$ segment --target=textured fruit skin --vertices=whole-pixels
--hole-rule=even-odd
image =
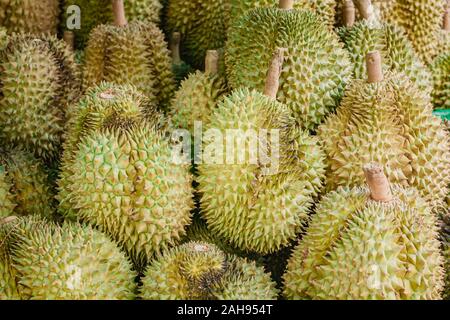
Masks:
[[[17,300],[20,298],[17,290],[17,286],[15,278],[15,271],[11,267],[10,263],[10,259],[4,247],[3,239],[4,235],[0,229],[0,236],[2,236],[2,240],[0,242],[0,300]]]
[[[84,89],[97,85],[102,81],[111,82],[118,84],[131,84],[148,96],[153,102],[162,108],[168,107],[175,88],[175,79],[173,74],[171,61],[167,44],[161,31],[157,26],[151,23],[133,22],[124,27],[118,27],[111,25],[100,25],[91,32],[86,52],[83,85]]]
[[[1,87],[0,110],[0,135],[5,142],[30,150],[39,158],[49,161],[53,160],[59,156],[62,135],[64,128],[66,108],[78,97],[80,89],[79,73],[75,63],[73,54],[63,41],[51,36],[45,36],[38,38],[25,34],[14,34],[9,39],[7,47],[0,52],[0,81]]]
[[[307,232],[294,251],[288,263],[288,270],[284,277],[285,288],[284,295],[290,299],[440,299],[443,286],[443,260],[438,239],[437,219],[415,189],[406,189],[395,184],[392,188],[395,200],[387,203],[373,201],[367,188],[356,187],[352,189],[341,188],[326,195],[317,206],[316,214],[312,216]]]
[[[440,56],[435,60],[431,66],[431,69],[433,77],[433,81],[434,85],[432,93],[432,99],[435,109],[450,109],[450,53],[447,53]]]
[[[148,300],[187,300],[213,300],[271,300],[276,299],[277,293],[274,283],[270,280],[270,275],[265,273],[263,267],[257,267],[254,262],[223,253],[215,245],[201,242],[190,242],[172,249],[156,258],[148,268],[142,281],[141,298]]]
[[[35,217],[25,217],[11,222],[6,225],[8,251],[10,259],[10,267],[14,270],[17,280],[17,288],[21,299],[46,300],[92,300],[133,299],[135,287],[134,280],[136,275],[131,269],[131,264],[127,259],[124,253],[104,234],[90,227],[68,222],[60,226],[48,221]]]
[[[49,185],[48,178],[40,162],[27,152],[17,149],[13,149],[0,147],[0,219],[12,215],[30,215],[34,214],[49,217],[53,215],[52,200],[52,195]]]
[[[415,53],[411,44],[408,40],[402,29],[393,25],[383,24],[380,26],[372,26],[370,22],[363,20],[350,28],[342,27],[338,32],[348,51],[354,67],[354,78],[359,79],[367,79],[366,57],[367,53],[374,51],[379,51],[382,57],[384,71],[391,71],[402,72],[418,85],[420,90],[431,91],[431,75],[420,59]]]
[[[288,244],[297,235],[306,219],[314,197],[321,189],[324,170],[324,154],[318,145],[318,141],[299,128],[287,107],[253,90],[241,89],[235,91],[220,103],[211,117],[209,126],[204,129],[212,128],[220,131],[225,138],[228,130],[239,129],[245,134],[254,130],[260,134],[264,130],[276,130],[279,134],[279,146],[267,140],[267,146],[260,145],[259,148],[266,150],[267,156],[272,154],[265,148],[278,149],[278,153],[272,155],[278,163],[263,164],[259,158],[258,164],[250,162],[250,152],[253,147],[246,147],[238,153],[246,155],[244,161],[235,161],[231,164],[225,156],[228,152],[224,152],[218,160],[220,164],[208,160],[198,165],[198,178],[202,215],[206,220],[211,231],[229,242],[238,249],[264,254],[273,252]],[[215,143],[215,138],[205,134],[203,138],[204,160],[208,152],[208,148]],[[275,170],[266,172],[271,167]],[[249,142],[248,137],[244,141]]]
[[[227,92],[227,86],[224,78],[219,75],[214,75],[198,71],[190,74],[188,78],[182,82],[172,101],[170,114],[174,127],[188,129],[192,134],[194,131],[194,121],[201,121],[204,126],[208,124],[211,115],[217,106],[217,104]]]
[[[443,298],[446,300],[450,300],[450,211],[448,206],[447,211],[444,215],[442,221],[441,235],[442,247],[442,251],[444,258],[445,280],[445,288],[443,294]]]
[[[361,169],[364,164],[372,161],[382,164],[390,181],[407,186],[416,187],[433,208],[440,208],[448,192],[447,186],[450,182],[450,145],[449,136],[438,117],[432,116],[432,106],[429,96],[424,92],[419,90],[411,81],[401,74],[386,73],[384,81],[377,83],[368,83],[364,80],[355,80],[348,88],[340,106],[335,115],[330,116],[318,130],[318,134],[327,155],[327,190],[333,190],[340,186],[356,186],[364,183],[364,175]]]
[[[171,146],[165,137],[165,131],[158,127],[157,112],[150,112],[148,120],[146,112],[150,111],[147,98],[129,86],[114,86],[104,83],[101,87],[93,89],[86,99],[81,102],[76,111],[77,117],[72,123],[63,159],[62,173],[59,183],[60,212],[64,215],[79,219],[95,226],[109,235],[124,247],[138,267],[143,266],[154,253],[172,245],[185,234],[184,227],[190,223],[190,211],[193,207],[192,192],[192,179],[187,165],[179,165],[173,162]],[[113,94],[113,98],[100,100],[103,93]]]
[[[337,101],[341,96],[345,85],[349,80],[352,72],[348,54],[339,42],[338,36],[330,31],[314,14],[304,11],[261,8],[249,12],[238,21],[229,31],[225,57],[229,84],[234,89],[245,86],[263,91],[268,64],[271,59],[271,55],[276,47],[282,47],[287,49],[280,79],[280,87],[277,98],[281,102],[287,105],[293,112],[295,117],[304,128],[313,129],[320,124],[326,115],[336,107]]]
[[[81,20],[81,28],[73,30],[75,33],[75,41],[77,49],[83,49],[89,39],[89,35],[93,28],[101,24],[112,23],[113,21],[111,2],[110,0],[64,0],[64,18],[62,22],[62,29],[67,29],[66,22],[69,17],[67,11],[70,6],[77,5],[81,10],[82,15]],[[126,18],[129,22],[134,21],[149,21],[158,24],[160,21],[160,14],[162,6],[159,0],[125,0],[124,2]]]
[[[39,35],[43,33],[52,34],[56,35],[60,12],[58,0],[0,0],[0,25],[6,27],[10,33],[19,32],[31,33],[35,35]]]

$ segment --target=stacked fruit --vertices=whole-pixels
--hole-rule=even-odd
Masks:
[[[448,125],[434,114],[450,115],[450,0],[252,0],[168,1],[146,0],[94,0],[35,1],[0,0],[0,251],[0,299],[441,299],[450,297],[450,138]]]

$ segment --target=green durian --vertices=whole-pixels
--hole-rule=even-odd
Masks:
[[[447,209],[447,214],[444,216],[443,221],[441,233],[442,247],[442,251],[444,258],[445,280],[445,288],[443,294],[443,298],[446,300],[450,300],[450,210]],[[449,209],[450,207],[446,207]]]
[[[313,129],[322,122],[326,115],[335,108],[346,84],[350,79],[352,70],[349,56],[341,44],[337,35],[329,30],[326,25],[322,23],[316,15],[305,11],[265,8],[260,8],[247,12],[229,31],[225,57],[229,84],[234,89],[244,86],[260,90],[264,87],[265,71],[272,51],[278,46],[287,48],[286,59],[281,75],[278,99],[289,107],[298,121],[304,128]]]
[[[192,180],[188,164],[177,164],[172,156],[172,147],[166,136],[166,130],[161,127],[161,118],[151,105],[146,97],[130,86],[115,86],[103,83],[100,87],[92,89],[74,112],[76,116],[72,121],[65,147],[59,190],[60,210],[63,215],[76,218],[98,227],[122,245],[138,267],[143,266],[153,254],[175,243],[185,232],[184,227],[190,223],[190,211],[193,207],[192,192]]]
[[[148,300],[256,300],[274,300],[277,296],[275,285],[262,267],[257,267],[255,263],[242,258],[227,254],[218,249],[215,245],[201,242],[190,242],[172,249],[155,259],[145,272],[145,276],[142,280],[141,297]]]
[[[368,179],[369,187],[341,188],[324,196],[316,208],[316,214],[312,216],[306,233],[293,252],[288,264],[288,270],[284,276],[285,289],[284,296],[290,299],[413,299],[440,299],[443,286],[443,260],[438,239],[437,219],[428,206],[415,189],[394,185],[390,186],[380,166],[371,164],[365,168]]]
[[[201,122],[201,126],[207,126],[209,122],[209,118],[216,108],[218,103],[227,92],[226,80],[218,73],[219,63],[218,65],[219,53],[215,50],[209,50],[206,57],[205,72],[198,71],[189,75],[187,79],[182,82],[180,87],[173,98],[170,111],[172,123],[175,128],[180,128],[189,130],[194,135],[194,130],[195,122]]]
[[[162,108],[168,107],[175,88],[175,80],[172,72],[170,54],[162,32],[154,23],[134,22],[128,24],[123,25],[101,25],[92,30],[86,50],[85,65],[83,79],[83,87],[86,89],[100,83],[102,81],[113,82],[119,84],[131,84],[145,94],[157,105]]]
[[[182,60],[180,54],[180,50],[181,34],[178,32],[174,32],[171,37],[169,45],[172,57],[172,70],[174,74],[176,83],[178,88],[183,80],[185,80],[188,76],[193,70],[191,66]]]
[[[435,59],[435,60],[431,66],[432,76],[433,74],[433,81],[432,100],[435,109],[450,109],[450,52],[442,55]]]
[[[30,154],[16,148],[10,148],[0,147],[0,218],[6,217],[13,214],[22,216],[35,214],[48,217],[52,217],[53,211],[52,194],[47,175],[39,161]]]
[[[6,27],[9,33],[18,32],[30,33],[35,35],[48,34],[52,34],[56,35],[59,21],[60,8],[59,7],[59,0],[0,0],[0,25]]]
[[[447,187],[450,183],[450,145],[449,137],[439,118],[432,115],[432,106],[429,96],[403,75],[387,72],[382,80],[355,80],[349,85],[341,104],[335,115],[330,116],[318,130],[318,134],[327,155],[327,175],[326,184],[329,191],[341,186],[356,186],[363,183],[364,175],[359,169],[364,163],[375,161],[383,164],[390,182],[417,188],[422,196],[435,209],[441,206],[448,192]],[[368,62],[376,58],[376,52],[368,55]],[[377,70],[381,70],[381,62],[377,59]],[[376,64],[371,64],[372,70]]]
[[[14,34],[9,38],[7,47],[0,52],[0,79],[1,89],[0,108],[0,136],[7,143],[17,145],[32,152],[39,158],[49,161],[56,159],[59,155],[67,107],[78,98],[80,89],[79,71],[74,61],[74,55],[64,41],[52,36],[44,36],[37,38],[27,34]]]
[[[91,300],[134,299],[135,281],[136,274],[132,270],[132,265],[121,250],[104,234],[90,227],[71,222],[67,222],[60,226],[46,220],[35,217],[24,217],[26,218],[14,219],[2,227],[8,249],[10,267],[14,270],[17,281],[17,291],[22,300]]]
[[[8,222],[9,218],[3,218],[0,213],[0,300],[19,300],[20,298],[19,294],[17,290],[16,276],[15,272],[11,266],[10,261],[9,254],[8,256],[7,251],[4,232],[2,232],[2,225]],[[1,197],[0,201],[2,201]]]

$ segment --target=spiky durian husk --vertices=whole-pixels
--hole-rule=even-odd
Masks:
[[[263,268],[256,266],[254,262],[226,254],[218,249],[215,245],[201,242],[190,242],[173,249],[156,258],[146,271],[140,296],[144,299],[190,299],[245,300],[265,300],[276,299],[277,293],[274,283],[270,280],[270,275],[265,273]]]
[[[392,9],[391,16],[394,23],[404,28],[408,36],[416,51],[425,63],[430,64],[439,53],[439,44],[440,30],[442,27],[442,19],[447,0],[398,0]]]
[[[435,109],[450,109],[450,53],[446,53],[438,57],[433,63],[431,67],[434,83],[432,94],[432,99]]]
[[[113,82],[119,84],[131,84],[148,96],[152,101],[162,108],[168,106],[175,90],[175,80],[171,68],[171,60],[163,34],[157,26],[151,23],[133,22],[124,27],[119,27],[111,25],[101,25],[95,28],[91,33],[86,52],[83,87],[86,89],[100,83],[102,81]]]
[[[0,54],[0,76],[1,88],[0,111],[0,134],[6,142],[31,150],[36,156],[45,160],[53,160],[59,156],[60,146],[65,120],[65,113],[68,106],[78,97],[80,89],[79,73],[72,52],[64,42],[52,36],[43,36],[39,38],[24,34],[14,34],[9,39],[8,45]]]
[[[21,215],[28,215],[35,214],[49,217],[53,214],[52,203],[52,196],[49,185],[48,178],[40,163],[32,155],[18,149],[6,148],[0,147],[0,218],[8,216],[12,214]]]
[[[133,299],[135,287],[134,281],[135,274],[131,269],[131,264],[127,259],[124,253],[104,234],[87,226],[67,222],[60,226],[48,221],[35,217],[26,217],[11,222],[6,225],[6,233],[10,266],[14,270],[17,280],[17,288],[21,299],[46,300],[88,300]]]
[[[448,191],[447,187],[450,182],[450,143],[448,135],[438,118],[432,115],[432,107],[428,94],[421,91],[408,79],[404,75],[387,73],[383,82],[370,84],[363,80],[355,80],[349,87],[336,114],[328,118],[324,124],[319,127],[318,133],[327,154],[328,169],[327,176],[327,186],[329,191],[341,186],[355,186],[364,183],[364,174],[360,169],[363,164],[374,161],[383,165],[390,181],[404,185],[416,187],[424,198],[436,209],[441,205]]]
[[[367,188],[341,188],[326,195],[317,206],[316,214],[312,217],[306,234],[295,249],[288,263],[288,270],[284,277],[285,288],[284,295],[291,299],[440,299],[443,286],[443,258],[440,253],[437,220],[415,189],[406,189],[395,184],[392,189],[395,197],[394,201],[386,203],[373,201]]]
[[[245,86],[261,90],[264,88],[268,62],[275,47],[285,47],[287,50],[280,79],[280,89],[278,93],[278,100],[286,105],[293,111],[294,115],[304,127],[311,129],[320,124],[326,115],[335,108],[345,86],[351,75],[351,66],[348,55],[339,42],[337,35],[331,32],[314,14],[304,11],[261,8],[250,12],[239,20],[229,31],[225,57],[229,84],[234,88]]]
[[[22,32],[31,33],[35,35],[39,35],[43,33],[50,33],[56,35],[60,12],[58,0],[0,0],[0,25],[6,27],[10,33],[15,32]]]
[[[198,179],[202,213],[211,231],[230,242],[234,247],[263,254],[273,252],[288,244],[299,232],[306,218],[313,199],[321,188],[324,169],[324,155],[315,138],[311,137],[297,126],[287,107],[253,90],[242,89],[237,90],[220,102],[210,119],[210,124],[205,129],[213,128],[214,132],[219,131],[226,139],[227,151],[214,149],[215,155],[210,159],[211,146],[217,147],[216,136],[207,134],[203,139],[204,160],[198,167],[199,175]],[[266,129],[272,136],[271,130],[275,130],[279,135],[279,141],[269,141],[264,145],[260,141],[270,139],[264,136],[259,142],[260,151],[264,149],[271,162],[263,160],[260,152],[256,164],[252,158],[251,154],[257,146],[252,145],[252,134],[257,135],[263,134]],[[246,157],[240,161],[236,160],[236,151],[229,150],[229,144],[233,144],[237,141],[248,143],[238,153]],[[227,134],[231,130],[240,130],[235,137]],[[220,140],[220,149],[224,142]]]
[[[421,90],[431,91],[431,75],[421,61],[419,57],[415,54],[414,50],[401,29],[392,25],[384,24],[375,27],[369,22],[364,20],[356,24],[350,28],[340,28],[339,34],[344,43],[349,53],[354,66],[354,77],[357,79],[363,79],[367,78],[366,57],[367,53],[374,51],[379,51],[382,57],[384,71],[393,71],[402,72],[418,85]]]
[[[11,266],[10,261],[9,255],[7,253],[7,245],[5,239],[6,234],[5,233],[2,226],[3,221],[0,213],[0,300],[16,300],[20,299],[17,289],[16,276],[15,272]]]
[[[172,120],[174,127],[188,129],[192,134],[194,131],[194,122],[199,121],[205,127],[208,123],[211,115],[214,111],[219,101],[227,93],[227,88],[224,78],[218,75],[213,75],[197,71],[196,73],[192,73],[187,79],[183,81],[172,102],[170,111]]]
[[[81,28],[73,30],[75,33],[75,40],[76,48],[80,49],[84,48],[89,38],[89,35],[93,28],[101,24],[105,24],[113,21],[111,4],[111,0],[64,0],[64,17],[62,29],[67,29],[66,22],[68,16],[67,9],[73,5],[77,5],[81,10]],[[160,20],[160,14],[162,6],[159,0],[125,0],[124,3],[127,21],[149,21],[158,24]]]

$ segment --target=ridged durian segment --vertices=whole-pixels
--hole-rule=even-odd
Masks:
[[[431,68],[433,76],[434,85],[432,93],[432,99],[435,109],[450,109],[450,52],[440,56],[433,62]]]
[[[111,25],[100,25],[91,32],[90,39],[87,46],[84,73],[84,81],[83,85],[85,89],[98,84],[102,81],[113,82],[117,84],[131,84],[146,95],[161,108],[168,107],[175,90],[175,80],[171,68],[171,60],[164,37],[160,29],[152,23],[135,22],[123,27],[119,27]]]
[[[6,142],[31,150],[36,156],[45,160],[51,160],[59,156],[60,147],[65,123],[65,113],[69,104],[73,103],[79,95],[80,88],[79,73],[72,53],[63,41],[51,36],[38,38],[23,34],[16,34],[10,37],[8,47],[0,53],[0,76],[1,88],[0,111],[0,134]]]
[[[201,242],[190,242],[172,249],[155,259],[148,268],[143,279],[143,285],[141,289],[141,298],[149,300],[157,299],[164,300],[188,299],[217,300],[267,300],[276,299],[277,293],[274,283],[270,280],[270,275],[265,273],[263,267],[257,267],[254,262],[250,262],[245,259],[226,254],[212,244]]]
[[[199,177],[199,190],[202,195],[201,202],[202,215],[206,220],[211,231],[240,249],[262,253],[273,252],[287,245],[300,231],[306,219],[314,197],[321,189],[324,170],[324,154],[318,145],[318,141],[299,128],[287,107],[253,90],[239,89],[221,101],[212,116],[203,139],[203,163],[198,165]],[[217,134],[221,135],[218,142]]]
[[[184,227],[190,223],[190,211],[193,206],[190,174],[187,165],[178,165],[173,161],[171,147],[161,132],[145,123],[123,129],[105,129],[83,138],[79,144],[78,149],[71,164],[64,168],[67,172],[66,179],[62,184],[66,189],[60,202],[66,203],[80,220],[90,223],[108,234],[123,246],[138,266],[144,265],[153,254],[174,244],[185,232]]]
[[[35,35],[39,35],[44,33],[49,34],[56,34],[59,21],[60,8],[59,7],[59,0],[0,0],[0,25],[6,27],[10,33],[19,32],[31,33]]]
[[[336,107],[337,101],[341,96],[345,85],[350,79],[352,70],[348,54],[340,43],[337,34],[331,33],[328,29],[314,14],[304,11],[261,8],[251,11],[243,17],[230,29],[225,56],[229,83],[233,89],[244,86],[263,91],[268,64],[276,47],[282,47],[287,49],[280,79],[280,88],[278,92],[278,100],[288,106],[293,112],[295,117],[304,128],[312,129],[322,122],[325,116]]]
[[[13,214],[18,215],[32,215],[34,214],[49,217],[53,215],[52,202],[52,195],[47,176],[39,161],[34,158],[31,154],[20,150],[0,147],[0,218],[9,216]]]
[[[10,222],[7,226],[7,243],[11,266],[16,274],[19,294],[22,299],[45,300],[94,300],[133,299],[135,287],[134,280],[136,276],[129,261],[123,252],[104,234],[87,226],[67,222],[60,226],[46,220],[34,217],[28,217]]]
[[[416,55],[412,46],[401,29],[392,25],[384,24],[379,27],[372,27],[370,23],[364,20],[349,28],[341,28],[338,33],[345,44],[345,47],[349,53],[354,66],[354,77],[357,79],[367,79],[366,56],[369,52],[379,51],[382,57],[384,71],[391,71],[402,72],[418,85],[419,89],[429,91],[431,90],[431,75],[421,61]]]
[[[328,118],[324,124],[317,130],[326,152],[328,165],[327,180],[327,189],[332,190],[340,186],[355,186],[364,183],[364,175],[361,169],[364,164],[373,161],[382,164],[390,181],[404,185],[416,187],[424,198],[435,208],[440,206],[448,191],[447,186],[450,182],[450,143],[448,135],[437,117],[431,116],[432,107],[427,94],[417,89],[415,85],[403,75],[386,73],[384,82],[370,84],[363,80],[355,80],[349,87],[336,114]]]
[[[367,188],[356,187],[352,189],[341,188],[326,195],[317,206],[316,214],[312,218],[306,234],[295,249],[288,263],[288,270],[284,277],[285,288],[284,293],[287,298],[294,299],[440,299],[443,286],[443,259],[441,255],[438,234],[437,220],[426,203],[415,189],[406,189],[395,184],[392,188],[395,197],[394,201],[386,203],[373,201]]]
[[[404,28],[417,53],[425,63],[430,64],[439,53],[439,43],[440,31],[442,27],[442,20],[447,0],[397,0],[391,14],[394,23]]]
[[[0,286],[0,300],[17,300],[20,298],[17,289],[17,285],[15,276],[15,272],[12,268],[10,263],[10,259],[7,253],[7,249],[4,240],[5,235],[0,225]],[[0,224],[2,217],[0,213]]]
[[[187,129],[193,133],[194,131],[194,123],[198,121],[204,126],[208,125],[211,116],[220,100],[227,92],[227,86],[224,78],[219,75],[214,75],[198,71],[194,73],[191,73],[187,79],[183,81],[172,102],[171,112],[171,117],[174,127]]]
[[[81,11],[81,28],[73,30],[75,32],[76,46],[77,49],[83,49],[88,40],[90,32],[97,26],[101,24],[105,24],[113,21],[111,2],[110,0],[64,0],[64,19],[62,22],[62,29],[67,29],[67,20],[71,16],[67,13],[73,13],[68,8],[73,5],[75,5],[79,7]],[[129,22],[134,21],[149,21],[158,24],[160,21],[160,15],[162,6],[159,0],[125,0],[124,3],[126,17]]]

